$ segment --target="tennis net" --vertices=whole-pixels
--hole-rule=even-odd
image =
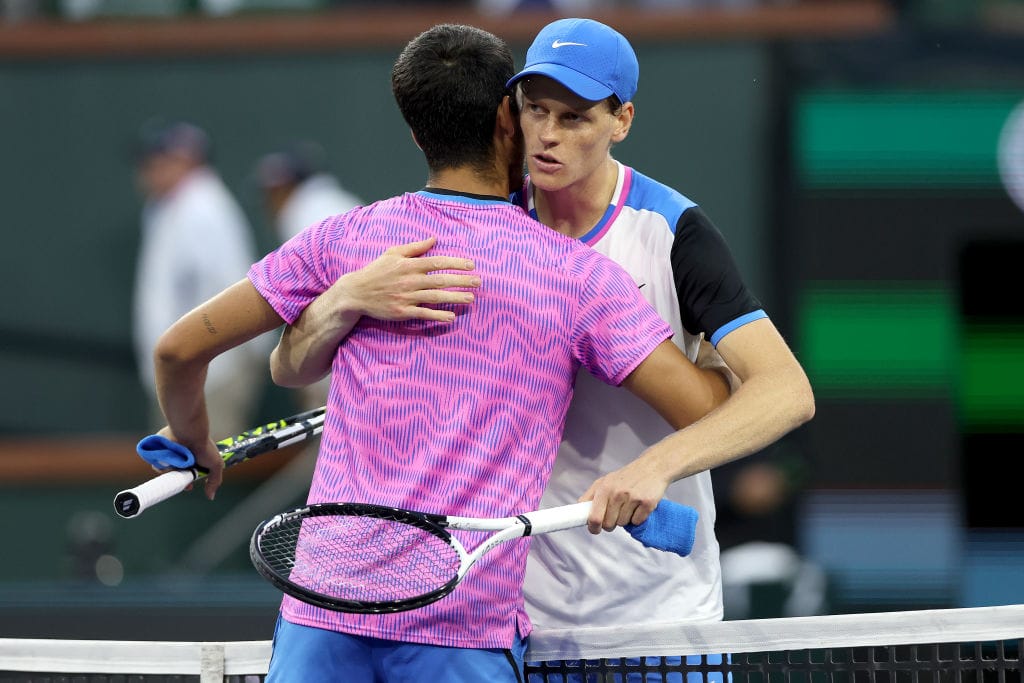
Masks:
[[[672,623],[620,628],[600,627],[561,631],[538,630],[531,636],[526,683],[723,683],[727,678],[733,683],[1024,683],[1024,605],[736,621],[707,624]],[[180,682],[257,683],[266,673],[271,648],[268,641],[212,643],[25,639],[0,639],[0,683],[149,683]]]

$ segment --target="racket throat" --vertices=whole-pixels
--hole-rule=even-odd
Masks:
[[[517,519],[523,524],[524,528],[522,532],[522,537],[527,537],[531,535],[533,526],[531,520],[525,515],[518,515]]]

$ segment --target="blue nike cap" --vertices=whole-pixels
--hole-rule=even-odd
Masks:
[[[542,75],[552,78],[579,96],[590,101],[600,101],[614,94],[622,103],[631,101],[637,90],[639,67],[634,50],[625,37],[608,26],[590,19],[570,18],[554,21],[541,30],[527,52],[525,67],[506,84],[510,88],[519,80],[530,75]]]

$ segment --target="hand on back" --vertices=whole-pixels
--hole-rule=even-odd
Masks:
[[[474,293],[463,290],[480,287],[480,277],[467,273],[438,272],[443,271],[472,271],[475,265],[469,259],[452,256],[424,256],[435,244],[436,238],[431,238],[390,248],[368,265],[339,279],[331,289],[339,288],[335,295],[349,299],[362,314],[380,320],[397,320],[416,319],[442,321],[454,320],[456,313],[444,308],[432,308],[433,305],[468,304],[474,301]]]

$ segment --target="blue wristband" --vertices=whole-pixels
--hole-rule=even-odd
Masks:
[[[686,556],[692,551],[695,536],[698,513],[694,508],[665,499],[663,499],[645,521],[638,525],[628,524],[623,527],[634,537],[645,546]]]

